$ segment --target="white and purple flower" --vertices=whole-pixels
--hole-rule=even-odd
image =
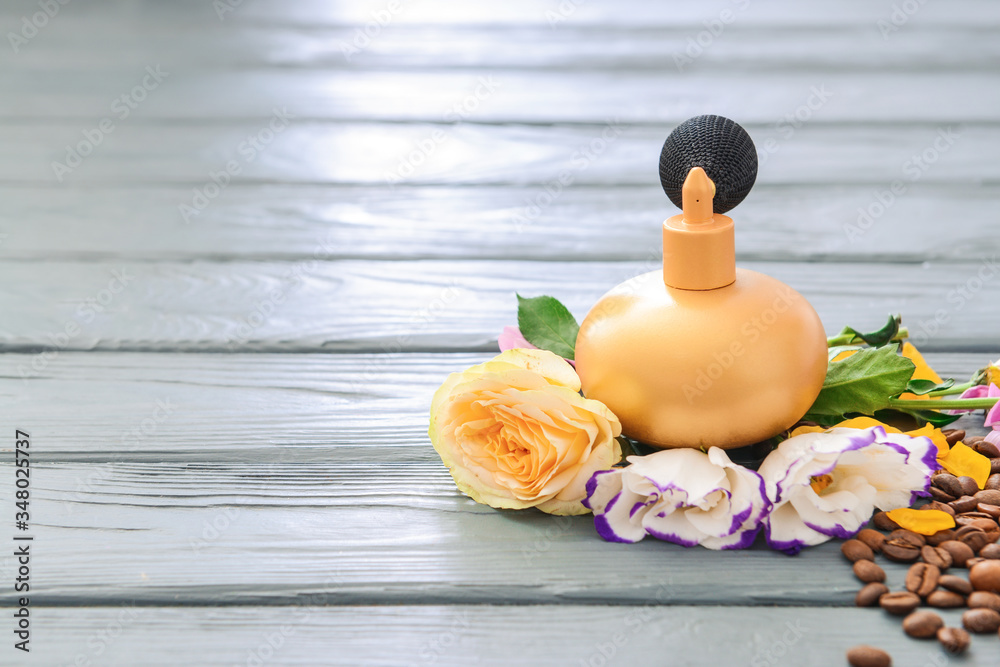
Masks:
[[[712,447],[707,453],[692,449],[665,450],[646,456],[628,456],[629,466],[595,473],[588,483],[586,505],[594,512],[596,530],[605,540],[630,543],[640,541],[647,535],[689,547],[699,545],[712,549],[738,549],[750,546],[758,533],[769,506],[762,477],[755,472],[733,463],[722,449]]]
[[[759,471],[766,484],[768,496],[773,506],[765,522],[768,544],[774,548],[793,555],[804,547],[822,543],[834,537],[850,538],[870,519],[875,508],[886,510],[910,506],[918,496],[927,495],[931,475],[937,468],[937,446],[928,438],[886,433],[883,428],[877,426],[868,429],[836,428],[823,432],[804,433],[785,440],[761,464]]]

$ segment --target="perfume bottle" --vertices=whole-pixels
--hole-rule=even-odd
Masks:
[[[733,219],[723,214],[741,202],[756,180],[757,154],[747,131],[731,120],[717,116],[700,116],[687,121],[670,133],[661,154],[660,175],[665,192],[683,211],[663,222],[663,267],[621,283],[601,298],[582,323],[576,345],[576,365],[585,395],[603,402],[619,417],[625,435],[657,448],[717,446],[726,450],[763,441],[789,428],[807,412],[821,390],[827,370],[827,340],[820,318],[805,298],[789,286],[765,274],[736,267]]]

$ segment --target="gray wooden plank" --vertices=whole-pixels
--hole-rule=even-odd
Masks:
[[[559,297],[581,319],[607,290],[625,280],[660,267],[659,249],[653,249],[645,262],[418,261],[188,262],[0,262],[0,282],[20,288],[0,293],[0,312],[17,313],[0,324],[0,351],[78,350],[227,351],[341,352],[346,351],[479,351],[493,349],[500,329],[516,321],[515,292],[525,295],[550,294]],[[993,307],[1000,291],[995,258],[965,263],[928,262],[920,265],[851,263],[745,262],[740,266],[770,274],[801,292],[814,306],[830,333],[849,323],[881,322],[889,311],[903,313],[916,341],[928,349],[994,351],[997,346],[1000,311]]]
[[[384,667],[403,665],[481,665],[512,666],[668,664],[675,665],[828,665],[844,663],[843,654],[849,647],[867,642],[890,651],[896,665],[938,665],[953,660],[936,643],[909,639],[900,631],[898,619],[870,609],[759,608],[667,606],[479,606],[323,607],[320,594],[291,607],[206,607],[202,608],[92,607],[33,608],[37,621],[31,658],[10,657],[10,665],[71,664],[80,655],[102,665],[134,666],[137,655],[150,667],[183,663],[207,666],[264,663],[300,666],[334,665]],[[959,662],[970,667],[996,664],[996,637],[974,635],[969,653]],[[949,625],[958,625],[958,612],[942,612]]]
[[[437,464],[439,459],[427,440],[428,412],[432,394],[447,375],[491,358],[493,351],[475,354],[149,354],[114,351],[85,353],[64,351],[48,357],[8,353],[0,355],[0,399],[7,405],[8,425],[28,431],[34,438],[33,460],[50,463],[80,462],[94,465],[98,482],[105,463],[171,463],[177,465],[228,462],[246,464],[383,464],[389,462]],[[1000,356],[1000,342],[988,354],[928,354],[931,365],[942,375],[962,380]],[[969,416],[959,423],[971,433],[982,426],[982,416]],[[69,494],[78,491],[75,481],[62,489]],[[9,451],[10,442],[0,442],[0,451]]]
[[[191,194],[184,186],[64,188],[0,186],[0,232],[7,234],[0,243],[0,259],[96,261],[231,260],[310,260],[319,248],[328,259],[532,259],[553,261],[641,260],[661,241],[660,222],[676,210],[657,185],[626,187],[586,186],[565,188],[547,207],[531,208],[538,191],[533,187],[401,187],[391,190],[377,186],[341,186],[232,185],[186,225],[176,206]],[[732,215],[736,221],[737,257],[741,260],[813,260],[910,262],[987,259],[1000,251],[1000,238],[994,233],[1000,192],[996,186],[939,186],[907,182],[905,194],[897,197],[881,185],[825,186],[787,186],[760,184]],[[958,209],[963,223],[942,228]],[[876,218],[861,217],[866,209],[884,213]],[[880,203],[879,197],[894,197],[888,209]]]
[[[90,130],[104,117],[119,127],[152,120],[191,121],[269,118],[276,105],[287,107],[300,117],[318,120],[507,123],[602,123],[613,117],[621,122],[672,126],[694,115],[710,112],[738,119],[741,123],[780,125],[783,133],[794,133],[802,120],[829,123],[935,123],[994,122],[998,99],[996,91],[1000,78],[994,65],[989,71],[883,71],[873,66],[860,71],[779,71],[764,73],[725,69],[684,75],[676,70],[578,70],[568,76],[565,70],[539,71],[498,69],[412,71],[409,67],[389,71],[268,68],[213,71],[176,69],[170,61],[152,54],[120,71],[77,69],[19,69],[6,73],[0,119],[74,122]],[[758,95],[763,79],[781,79],[766,95]],[[123,95],[131,96],[132,104],[116,102]]]
[[[91,145],[83,133],[99,126],[76,123],[41,124],[10,122],[0,127],[0,141],[7,147],[0,161],[0,184],[48,184],[82,188],[96,184],[182,184],[190,186],[189,196],[176,203],[205,209],[219,194],[211,176],[230,169],[232,181],[254,183],[282,182],[399,185],[416,184],[446,184],[457,187],[475,184],[536,184],[535,200],[544,202],[548,192],[569,185],[658,185],[656,162],[671,123],[656,127],[609,123],[595,126],[563,126],[448,124],[325,123],[293,118],[282,132],[271,133],[269,120],[157,125],[123,121],[79,162],[72,158],[80,144]],[[748,125],[762,158],[758,183],[866,184],[885,189],[894,181],[962,185],[1000,182],[1000,167],[991,156],[1000,150],[1000,126],[991,124],[941,124],[844,125],[803,124],[787,140],[779,128]],[[200,204],[195,189],[203,194]]]

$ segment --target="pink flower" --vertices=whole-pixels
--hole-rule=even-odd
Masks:
[[[984,385],[977,385],[965,390],[958,398],[961,399],[975,399],[988,397],[990,388]],[[974,412],[974,409],[954,409],[943,411],[948,414],[957,415]]]
[[[498,339],[498,345],[501,352],[513,349],[538,349],[533,345],[524,338],[517,326],[505,326]]]
[[[995,432],[1000,426],[1000,400],[987,412],[984,426],[988,427],[992,426]],[[996,397],[1000,397],[1000,388],[998,388],[996,384],[990,384],[987,397],[991,398]]]

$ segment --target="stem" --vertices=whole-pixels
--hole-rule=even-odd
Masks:
[[[893,398],[888,400],[888,407],[892,408],[907,409],[967,409],[971,410],[992,408],[1000,398],[996,397],[992,398],[966,399],[917,400]]]
[[[828,347],[833,347],[842,345],[865,344],[863,340],[855,335],[851,334],[843,334],[827,338]],[[908,327],[900,327],[897,335],[892,338],[890,342],[900,342],[908,337]]]
[[[961,393],[970,388],[976,386],[975,382],[970,381],[959,385],[954,385],[951,387],[946,389],[936,390],[928,393],[926,396],[933,397],[949,395]]]

